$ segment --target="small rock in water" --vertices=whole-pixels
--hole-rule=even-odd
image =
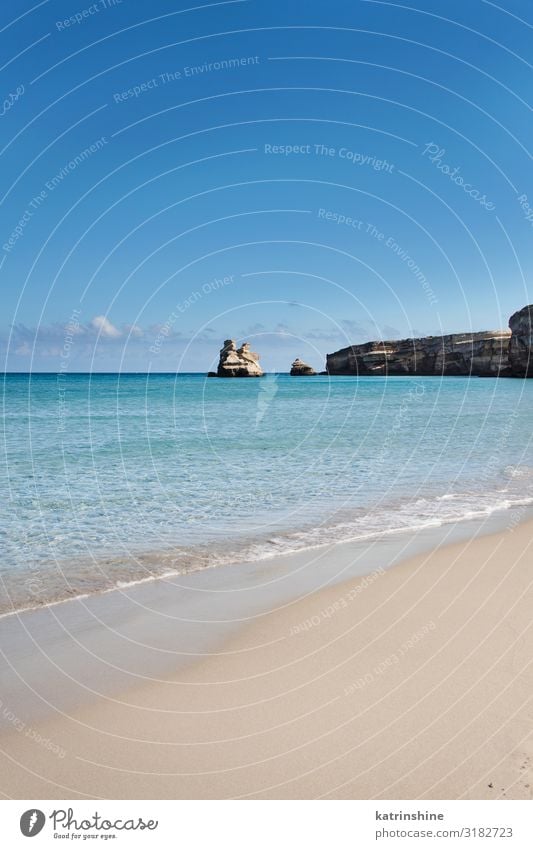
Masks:
[[[298,358],[296,358],[291,367],[290,374],[292,376],[313,376],[317,374],[315,370],[309,365],[304,362]]]

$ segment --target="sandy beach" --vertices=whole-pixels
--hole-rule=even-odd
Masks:
[[[250,617],[233,612],[231,629],[222,621],[208,623],[201,607],[195,608],[183,584],[173,593],[164,581],[2,619],[1,793],[7,798],[299,798],[528,799],[533,797],[533,520],[514,526],[509,513],[497,533],[472,535],[447,545],[445,537],[430,549],[402,559],[408,549],[394,555],[403,561],[387,571],[358,555],[358,573],[283,603],[271,594],[269,613],[249,604]],[[342,575],[355,550],[348,544],[305,555],[314,575]],[[224,609],[231,611],[230,600],[247,594],[245,573],[224,599]],[[282,565],[269,562],[263,568],[263,583],[283,573]],[[204,596],[196,584],[195,598],[203,599],[217,569],[204,577]],[[177,595],[188,610],[187,623],[176,604]],[[301,570],[303,555],[285,573]]]

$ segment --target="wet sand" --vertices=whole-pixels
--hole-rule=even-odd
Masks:
[[[0,620],[1,674],[0,708],[1,792],[11,798],[297,798],[530,799],[533,795],[533,592],[532,519],[515,526],[510,514],[502,516],[488,536],[486,525],[385,540],[371,546],[344,544],[285,558],[137,586]]]

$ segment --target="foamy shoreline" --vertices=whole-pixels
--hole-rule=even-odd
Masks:
[[[474,504],[460,502],[462,513],[439,511],[437,507],[461,497],[450,493],[430,500],[419,499],[436,512],[415,518],[412,524],[389,526],[394,511],[391,505],[381,518],[378,512],[373,521],[375,527],[382,519],[386,528],[371,527],[364,533],[365,515],[354,518],[346,510],[347,518],[336,523],[323,523],[292,531],[274,531],[262,539],[222,540],[201,546],[150,551],[125,551],[115,556],[101,554],[69,561],[46,564],[28,572],[16,570],[2,576],[2,596],[6,598],[0,605],[0,619],[76,600],[81,600],[161,580],[177,578],[201,571],[246,564],[248,569],[253,564],[301,554],[310,556],[333,545],[354,545],[358,547],[379,542],[388,537],[403,539],[409,536],[417,538],[422,534],[422,544],[431,547],[433,540],[424,538],[443,527],[445,536],[451,527],[451,534],[468,535],[489,521],[484,533],[510,522],[515,526],[529,511],[533,516],[533,498],[512,498],[505,492],[489,493],[493,501],[474,509]]]

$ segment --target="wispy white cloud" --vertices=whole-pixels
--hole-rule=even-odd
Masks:
[[[109,321],[106,316],[100,315],[93,318],[90,323],[93,328],[98,331],[101,336],[114,339],[121,336],[122,332]]]

